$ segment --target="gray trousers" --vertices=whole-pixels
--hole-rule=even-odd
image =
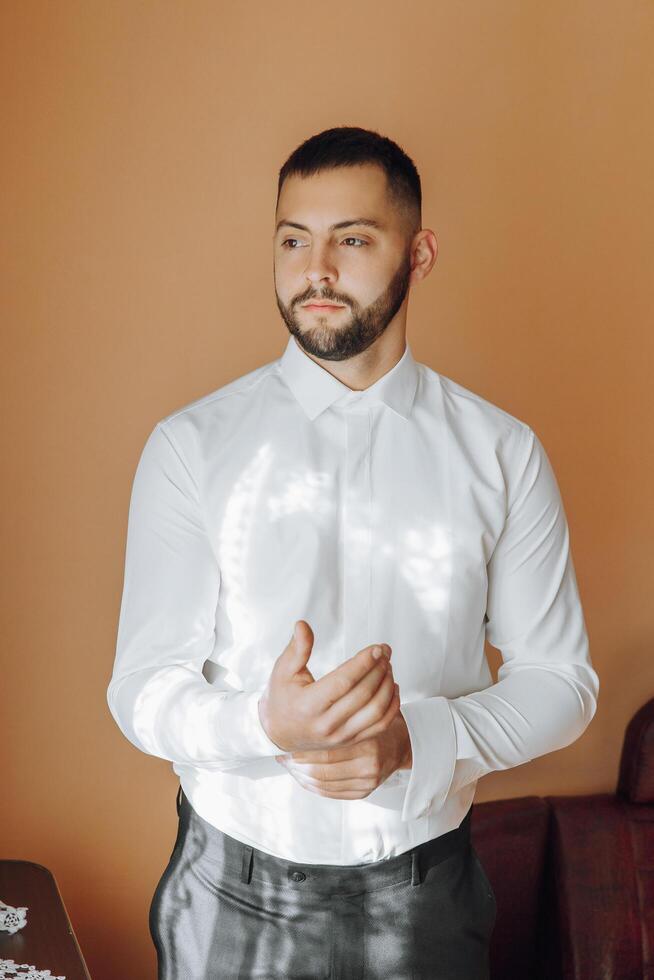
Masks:
[[[149,928],[158,956],[158,980],[360,980],[489,980],[489,943],[496,919],[495,895],[470,840],[470,810],[458,828],[395,857],[373,863],[345,866],[306,864],[278,858],[228,836],[201,818],[193,809],[180,787],[177,799],[179,827],[172,855],[155,890],[149,913]]]

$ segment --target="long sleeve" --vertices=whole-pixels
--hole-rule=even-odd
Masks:
[[[282,751],[265,733],[258,714],[258,701],[263,691],[221,691],[211,686],[201,671],[214,646],[215,616],[220,584],[220,570],[206,532],[197,482],[163,422],[159,422],[148,437],[136,468],[129,507],[124,581],[113,674],[107,690],[107,700],[112,716],[127,739],[143,752],[175,762],[226,771],[256,758],[273,755]]]
[[[412,743],[413,763],[401,817],[405,821],[441,808],[447,796],[492,771],[508,769],[569,745],[581,735],[595,714],[600,681],[590,662],[588,640],[571,553],[567,522],[556,478],[541,442],[527,425],[520,431],[519,464],[509,476],[506,521],[487,566],[488,584],[485,634],[503,656],[496,683],[486,689],[454,698],[434,697],[401,705]]]

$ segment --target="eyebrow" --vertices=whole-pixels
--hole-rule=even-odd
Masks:
[[[354,219],[347,219],[333,224],[329,226],[328,231],[333,231],[351,226],[368,226],[380,230],[384,230],[385,226],[376,220],[369,218],[361,217]],[[276,229],[277,233],[282,226],[287,226],[305,231],[311,231],[308,227],[298,223],[283,219],[278,222]]]

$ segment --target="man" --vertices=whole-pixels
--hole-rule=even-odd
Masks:
[[[488,950],[496,913],[494,893],[469,838],[470,815],[477,779],[568,745],[581,735],[595,714],[599,682],[591,663],[560,491],[544,449],[532,427],[414,359],[406,339],[409,288],[429,275],[438,253],[434,231],[422,228],[420,179],[413,163],[396,143],[369,130],[343,126],[312,136],[293,152],[280,171],[272,252],[276,300],[290,335],[283,355],[172,413],[154,426],[138,462],[130,503],[124,585],[109,706],[124,735],[142,751],[169,760],[180,779],[176,846],[153,896],[149,920],[162,980],[198,978],[488,978]],[[503,662],[494,685],[484,653],[484,636],[502,651]]]

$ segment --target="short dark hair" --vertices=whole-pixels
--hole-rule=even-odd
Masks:
[[[422,203],[421,180],[415,164],[396,142],[374,131],[357,127],[341,126],[325,130],[307,139],[293,151],[279,171],[276,208],[285,178],[295,175],[306,177],[328,169],[365,164],[377,164],[385,171],[389,196],[392,202],[404,217],[411,235],[420,230],[422,223],[421,207]]]

